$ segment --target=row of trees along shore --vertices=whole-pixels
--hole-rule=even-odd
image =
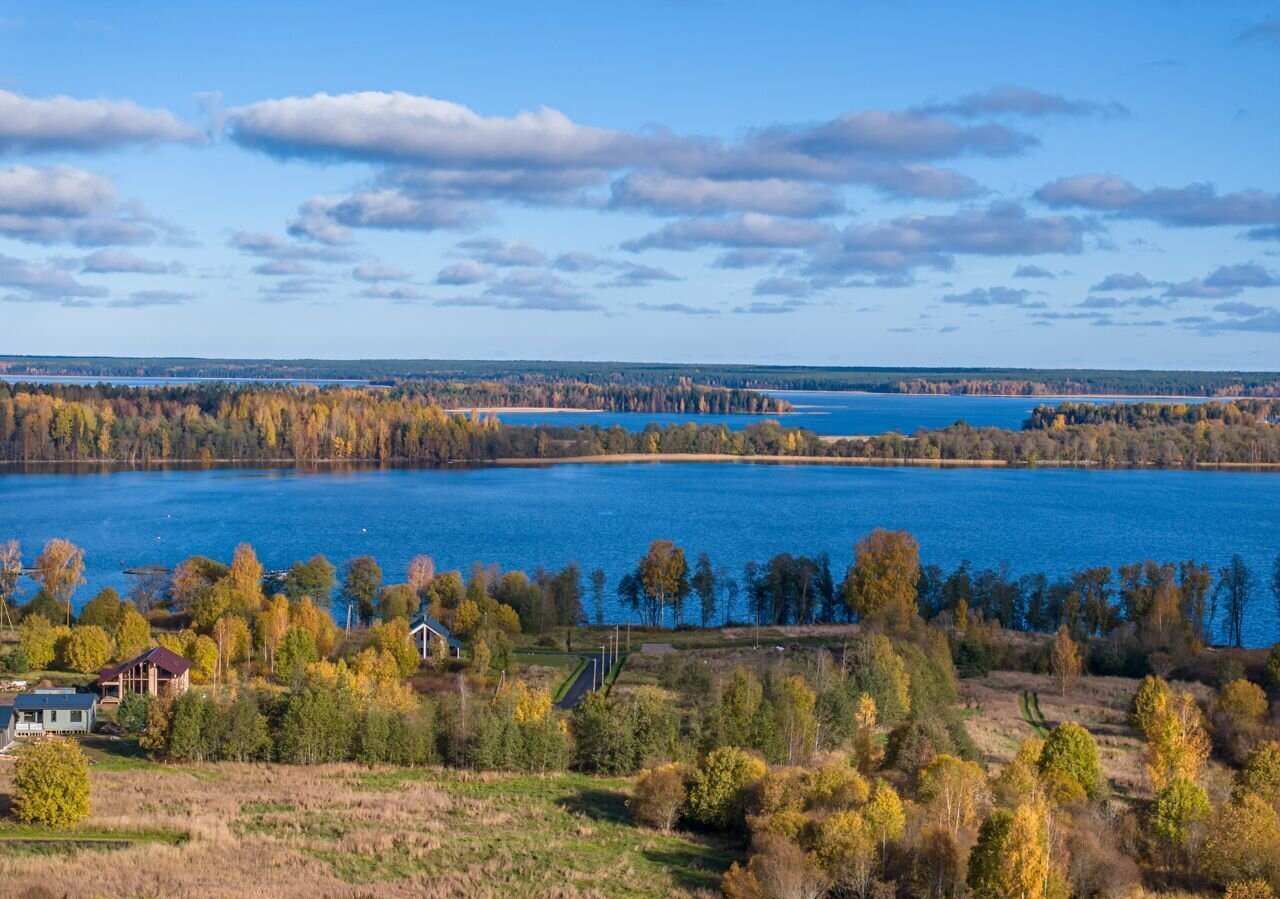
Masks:
[[[618,427],[511,427],[491,415],[450,415],[415,391],[332,387],[195,385],[146,388],[0,384],[0,460],[23,462],[96,461],[141,464],[172,462],[368,461],[437,464],[513,458],[549,459],[622,454],[703,454],[901,461],[1183,467],[1205,464],[1280,465],[1280,400],[1241,400],[1229,403],[1073,404],[1037,407],[1021,431],[971,427],[961,423],[939,430],[861,438],[830,438],[768,420],[736,431],[721,425],[652,425],[637,433]]]
[[[127,697],[115,720],[154,756],[179,762],[442,764],[474,769],[635,776],[628,805],[637,825],[665,832],[683,826],[736,841],[743,853],[721,882],[729,899],[913,896],[1012,899],[1124,895],[1151,884],[1173,891],[1223,890],[1234,899],[1266,899],[1280,884],[1280,729],[1260,680],[1280,687],[1280,645],[1252,680],[1236,660],[1206,664],[1183,598],[1210,588],[1189,584],[1199,565],[1122,568],[1115,614],[1062,620],[1053,638],[1014,636],[1000,621],[1008,595],[999,578],[958,570],[941,579],[921,563],[915,539],[903,532],[875,531],[859,543],[832,607],[860,622],[836,645],[742,654],[725,670],[693,652],[640,660],[647,677],[623,688],[591,694],[569,714],[555,710],[550,692],[522,681],[509,651],[512,637],[535,622],[515,587],[542,595],[548,629],[580,620],[573,569],[530,579],[477,566],[467,580],[418,556],[401,585],[384,586],[375,561],[362,556],[337,569],[320,556],[292,565],[283,581],[268,580],[251,548],[242,545],[228,564],[197,557],[178,566],[166,591],[182,628],[148,635],[192,659],[198,687],[180,697]],[[965,720],[982,721],[983,708],[962,708],[960,679],[992,668],[1049,673],[1065,696],[1109,658],[1109,644],[1137,640],[1152,669],[1131,698],[1127,724],[1141,744],[1146,773],[1120,791],[1105,773],[1110,759],[1087,728],[1070,720],[1047,726],[989,767]],[[119,644],[126,620],[152,624],[135,605],[104,593],[89,602],[68,632],[61,607],[78,585],[79,551],[62,542],[47,546],[34,567],[42,593],[25,604],[20,629],[24,653],[55,630],[52,650],[76,664],[91,628]],[[87,775],[74,743],[50,743],[20,763],[15,809],[29,821],[70,825],[88,813]],[[679,547],[657,540],[636,564],[638,590],[660,606],[707,585],[701,559],[690,574]],[[811,588],[825,597],[821,565],[787,564],[779,557],[743,577],[757,607],[794,610]],[[439,652],[426,673],[408,639],[407,614],[424,607],[448,621],[468,645],[463,661]],[[344,633],[322,609],[331,595],[342,596],[362,625]],[[1086,576],[1073,588],[1083,609],[1100,576]],[[1172,667],[1192,681],[1166,681]]]
[[[692,560],[672,541],[656,540],[611,591],[603,568],[584,574],[577,563],[527,574],[477,562],[468,571],[437,571],[431,556],[414,557],[402,582],[389,584],[372,556],[356,556],[336,566],[320,554],[268,576],[252,547],[242,543],[229,563],[195,555],[172,569],[143,568],[127,598],[106,587],[73,614],[73,598],[84,581],[84,551],[66,540],[50,540],[29,566],[17,541],[0,544],[0,603],[6,617],[19,623],[25,637],[6,664],[10,671],[39,670],[53,663],[90,674],[109,661],[129,659],[146,647],[152,621],[171,621],[188,628],[173,647],[211,675],[207,659],[226,656],[231,642],[254,634],[266,656],[272,659],[294,616],[305,623],[320,648],[333,648],[338,628],[388,626],[426,612],[466,639],[485,631],[488,652],[509,656],[511,635],[550,633],[588,623],[605,624],[611,596],[647,628],[842,624],[872,616],[942,622],[963,634],[1066,631],[1089,646],[1091,669],[1130,676],[1176,671],[1191,665],[1207,645],[1242,645],[1247,621],[1270,592],[1280,622],[1280,554],[1269,572],[1255,573],[1238,554],[1218,568],[1193,560],[1090,567],[1057,578],[1038,572],[1015,576],[1006,565],[977,571],[966,561],[950,571],[919,561],[919,544],[906,532],[876,530],[855,547],[855,559],[837,580],[829,557],[779,554],[764,562],[748,562],[738,576],[703,553]],[[981,672],[1000,662],[993,641],[967,638],[959,646],[965,668]],[[886,575],[867,573],[872,560],[886,572],[906,571],[907,582],[886,593]],[[27,577],[35,583],[34,595],[22,602]]]

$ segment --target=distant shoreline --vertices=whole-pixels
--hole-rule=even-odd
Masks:
[[[448,414],[468,414],[472,413],[487,414],[516,413],[552,413],[556,412],[571,413],[583,413],[602,414],[607,410],[568,407],[519,406],[479,406],[481,407],[451,408],[442,410]]]

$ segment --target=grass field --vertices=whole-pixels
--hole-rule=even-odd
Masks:
[[[213,897],[508,897],[653,897],[713,895],[722,873],[741,848],[686,833],[668,836],[634,827],[626,807],[628,781],[569,774],[546,776],[480,774],[440,769],[367,768],[354,765],[303,767],[233,764],[174,766],[151,763],[128,744],[89,743],[94,813],[83,828],[66,833],[61,847],[39,842],[48,832],[14,826],[0,829],[0,896],[114,897],[167,895]],[[10,792],[11,765],[0,770],[0,794]]]

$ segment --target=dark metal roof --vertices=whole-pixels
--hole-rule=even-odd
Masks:
[[[0,706],[0,730],[6,730],[13,717],[14,708],[11,706]]]
[[[155,665],[175,677],[180,675],[190,669],[191,665],[190,661],[162,646],[155,646],[133,659],[111,668],[102,669],[99,676],[99,682],[113,679],[122,672],[137,665],[147,662]]]
[[[24,693],[16,695],[13,707],[20,711],[77,709],[86,710],[93,708],[96,702],[96,696],[91,693]]]

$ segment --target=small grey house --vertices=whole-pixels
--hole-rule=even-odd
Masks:
[[[12,745],[16,738],[17,715],[12,706],[0,706],[0,752]]]
[[[430,616],[421,614],[410,621],[410,635],[422,659],[427,659],[431,656],[430,643],[434,636],[443,637],[448,648],[449,655],[455,658],[460,657],[462,645],[460,641],[453,637],[447,628]]]
[[[17,718],[16,734],[20,736],[50,733],[90,733],[96,720],[97,697],[91,693],[81,693],[69,688],[51,688],[20,694],[15,697],[13,708]]]

